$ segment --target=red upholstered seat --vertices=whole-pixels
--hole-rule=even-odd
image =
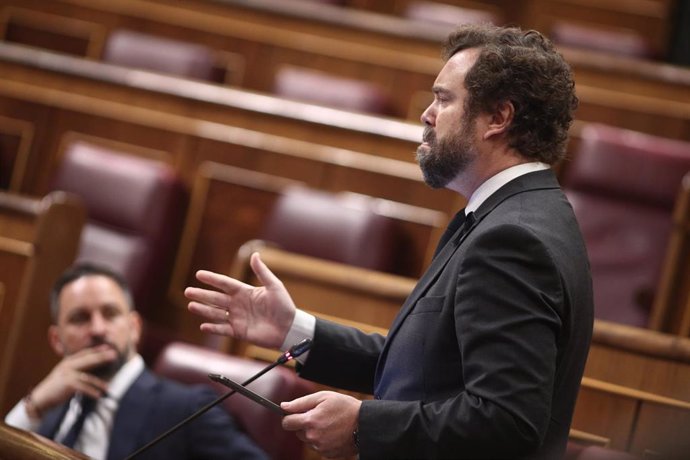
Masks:
[[[488,23],[498,25],[501,21],[497,15],[487,10],[474,9],[442,3],[423,1],[413,1],[408,3],[407,7],[404,12],[404,16],[411,19],[455,26],[463,24],[473,24]]]
[[[589,124],[582,131],[580,145],[571,164],[567,164],[562,184],[573,206],[584,235],[592,267],[595,303],[595,316],[602,319],[643,327],[648,325],[651,302],[657,285],[671,227],[671,216],[674,203],[682,178],[690,169],[690,143],[666,139],[603,125]]]
[[[212,350],[178,342],[167,345],[159,357],[153,370],[159,374],[178,381],[189,384],[202,383],[211,384],[208,373],[218,373],[224,375],[237,382],[242,383],[265,367],[266,363],[229,355]],[[280,416],[241,395],[234,395],[225,400],[222,404],[235,418],[242,428],[275,460],[300,460],[303,456],[303,445],[292,432],[288,432],[282,429]],[[276,367],[259,378],[247,387],[277,403],[294,399],[315,391],[315,387],[311,382],[301,379],[290,369],[283,367]],[[214,388],[221,394],[228,392],[227,388],[219,384],[213,383]]]
[[[648,40],[635,31],[629,30],[605,30],[597,27],[561,21],[556,21],[552,27],[550,37],[557,44],[598,51],[606,52],[624,56],[642,58],[655,58],[657,54]]]
[[[165,163],[131,155],[81,141],[77,141],[67,146],[52,184],[53,189],[75,193],[83,198],[88,212],[88,221],[82,235],[78,259],[106,265],[123,274],[131,286],[138,310],[148,318],[157,306],[167,282],[167,278],[182,224],[187,203],[186,192],[182,182],[172,167]]]
[[[216,81],[220,79],[216,70],[216,60],[213,51],[202,45],[170,39],[128,30],[116,30],[111,33],[106,41],[102,59],[106,62],[184,77],[210,81]]]
[[[275,243],[284,250],[370,269],[382,271],[390,270],[394,261],[397,234],[394,222],[375,210],[375,200],[362,195],[346,193],[336,194],[299,187],[287,189],[283,196],[279,198],[265,225],[262,239]]]
[[[275,75],[274,88],[275,94],[288,98],[346,110],[387,115],[392,114],[392,105],[390,97],[384,89],[375,84],[362,80],[340,77],[316,70],[292,66],[282,66]]]

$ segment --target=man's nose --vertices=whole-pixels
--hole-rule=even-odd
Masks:
[[[427,107],[421,115],[420,119],[422,123],[426,125],[431,127],[435,126],[435,115],[433,110],[433,106],[434,104],[432,103]]]
[[[107,321],[101,313],[97,312],[92,314],[91,319],[90,326],[92,335],[104,335],[105,331],[106,331]]]

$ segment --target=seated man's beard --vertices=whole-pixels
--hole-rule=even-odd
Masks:
[[[94,338],[91,343],[91,347],[95,347],[99,345],[106,344],[112,347],[116,351],[117,355],[116,359],[114,360],[86,370],[86,372],[99,378],[107,380],[113,377],[120,369],[126,361],[126,353],[119,350],[112,344],[103,339],[98,338]]]

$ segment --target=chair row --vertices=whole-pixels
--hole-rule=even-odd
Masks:
[[[57,148],[71,131],[136,142],[151,148],[140,154],[164,159],[176,165],[188,186],[193,182],[197,165],[207,159],[304,181],[309,185],[334,191],[351,190],[404,203],[436,209],[450,215],[462,206],[461,200],[448,191],[434,192],[425,187],[416,166],[407,161],[394,161],[258,133],[194,119],[124,106],[116,102],[96,101],[89,97],[77,98],[71,93],[26,87],[24,83],[4,81],[6,114],[21,115],[23,119],[9,119],[7,125],[19,153],[14,158],[3,156],[4,170],[16,170],[5,182],[28,193],[42,194],[49,190],[49,175],[59,161],[61,150]],[[685,144],[609,128],[578,124],[574,127],[571,157],[579,160],[564,164],[562,177],[583,224],[594,260],[600,316],[637,325],[653,324],[654,329],[687,330],[690,326],[677,327],[681,319],[669,322],[649,318],[650,303],[657,302],[657,311],[686,298],[686,281],[681,275],[683,239],[677,241],[674,248],[664,255],[671,228],[670,212],[687,164],[688,148]],[[180,100],[162,98],[158,103],[169,109],[173,100],[184,114],[185,109]],[[646,262],[634,264],[620,261],[623,254]],[[414,148],[414,142],[398,139],[406,152]],[[376,145],[386,146],[391,137],[381,136]],[[681,209],[676,220],[681,227],[685,212]],[[360,133],[361,139],[372,138],[370,132]],[[638,212],[643,212],[647,218],[638,220]],[[605,282],[606,278],[626,282]],[[662,262],[675,257],[676,263]],[[621,219],[611,219],[613,211]],[[421,127],[408,125],[418,132]],[[614,311],[620,307],[626,314]],[[677,281],[664,284],[669,278]],[[69,84],[68,78],[59,84]]]
[[[630,1],[625,5],[609,0],[595,3],[585,2],[576,3],[556,0],[516,1],[509,4],[503,4],[488,0],[455,1],[450,4],[446,2],[411,0],[400,0],[389,2],[377,2],[370,0],[340,0],[316,3],[336,3],[341,6],[357,8],[437,23],[456,24],[466,21],[476,21],[493,22],[499,24],[517,24],[557,35],[562,24],[573,24],[590,29],[594,32],[590,37],[576,36],[579,40],[574,43],[590,46],[606,46],[606,43],[593,43],[597,36],[596,30],[619,33],[621,38],[630,37],[628,43],[619,43],[614,51],[643,53],[644,57],[656,47],[656,53],[667,50],[669,37],[667,31],[671,29],[674,10],[672,2],[660,1],[645,4]],[[259,3],[267,8],[275,8],[274,3],[269,0]],[[559,37],[567,40],[572,37]]]
[[[688,333],[688,318],[651,317],[650,311],[659,312],[667,308],[679,312],[687,298],[687,276],[683,274],[686,233],[682,229],[688,214],[687,206],[679,201],[673,224],[671,212],[680,190],[683,176],[689,169],[690,147],[686,144],[596,125],[585,125],[579,132],[579,138],[574,138],[572,160],[564,164],[561,171],[562,183],[574,205],[584,231],[592,259],[598,317],[656,329]],[[155,157],[184,167],[176,168],[190,188],[195,179],[197,166],[207,159],[301,181],[312,187],[335,191],[350,190],[417,206],[435,207],[447,216],[463,206],[459,199],[447,191],[430,191],[422,182],[415,165],[384,160],[322,146],[296,144],[294,149],[287,140],[266,136],[259,148],[256,133],[238,131],[228,143],[209,135],[209,129],[200,130],[191,143],[184,131],[160,137],[160,130],[146,129],[130,120],[125,124],[100,118],[99,124],[83,125],[82,118],[67,111],[49,112],[54,118],[44,116],[45,112],[30,112],[33,120],[44,120],[45,125],[32,124],[27,120],[7,119],[8,133],[4,136],[17,150],[6,149],[3,155],[3,171],[16,170],[4,184],[30,184],[32,171],[27,171],[27,164],[35,166],[33,173],[45,174],[41,184],[19,187],[24,191],[41,194],[51,189],[51,177],[69,145],[80,140],[147,157]],[[178,154],[141,149],[73,133],[89,129],[100,134],[109,129],[120,138],[141,137],[141,131],[151,131],[150,142],[171,141],[177,136],[181,143],[164,148]],[[413,255],[399,272],[412,276],[420,274],[428,251],[428,235],[418,240],[412,237]],[[426,211],[426,225],[442,226],[446,218]],[[245,240],[258,234],[241,236],[231,248],[231,254]],[[151,122],[165,123],[165,119],[152,115]],[[33,150],[49,157],[28,157]],[[231,128],[218,127],[219,134]],[[46,162],[53,166],[37,168]]]
[[[295,97],[322,97],[323,103],[342,103],[347,107],[388,112],[400,117],[417,118],[431,97],[429,89],[441,65],[437,55],[441,38],[437,27],[427,27],[433,35],[425,38],[424,33],[399,36],[394,30],[411,30],[408,23],[382,25],[380,30],[374,25],[368,30],[357,29],[356,24],[378,24],[377,18],[353,18],[352,24],[344,25],[318,23],[326,18],[348,16],[341,14],[283,17],[265,8],[257,12],[254,8],[225,1],[221,7],[215,2],[193,2],[194,7],[178,3],[139,5],[136,0],[105,6],[74,0],[60,0],[49,3],[35,1],[15,3],[5,0],[8,28],[28,31],[6,39],[20,41],[24,37],[42,37],[38,32],[44,24],[53,25],[62,21],[76,21],[90,31],[94,59],[102,57],[108,36],[119,35],[122,28],[154,35],[150,41],[158,43],[164,38],[187,42],[177,54],[183,56],[200,44],[207,47],[204,56],[215,54],[215,49],[232,54],[240,73],[252,77],[233,81],[243,87],[268,93],[280,90]],[[689,103],[690,71],[643,61],[613,58],[566,48],[563,52],[574,67],[583,103],[592,103],[595,113],[607,111],[602,105],[625,103],[668,116],[669,111],[682,111],[680,102]],[[187,60],[176,56],[175,63],[163,65],[162,70],[185,61],[210,60],[191,56]],[[149,66],[159,60],[162,52],[152,59],[132,58]],[[343,98],[339,89],[346,88],[358,97]],[[129,53],[134,56],[148,47],[146,41]],[[53,47],[62,42],[53,36],[44,46]],[[602,113],[598,121],[607,122],[613,114]],[[669,135],[670,128],[655,125],[652,129],[668,130],[658,134]],[[640,122],[632,128],[644,130],[652,127]],[[308,83],[315,80],[320,82],[318,92]],[[649,107],[657,98],[666,103]],[[79,28],[66,25],[61,29],[74,30]],[[631,122],[621,116],[616,122]],[[34,40],[25,42],[41,45]],[[329,35],[331,29],[340,30]]]

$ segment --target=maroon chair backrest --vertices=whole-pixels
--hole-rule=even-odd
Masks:
[[[403,14],[406,18],[422,21],[455,26],[463,24],[475,24],[488,23],[498,25],[501,21],[497,15],[487,10],[474,9],[452,5],[445,3],[441,3],[425,1],[413,1],[408,4]]]
[[[555,44],[611,53],[621,56],[650,59],[657,57],[655,52],[649,41],[637,32],[630,30],[606,30],[596,27],[562,21],[557,21],[552,25],[550,37]]]
[[[264,368],[267,364],[180,342],[174,342],[166,346],[158,358],[153,370],[158,374],[186,384],[202,383],[212,385],[221,395],[229,391],[226,387],[210,381],[207,374],[216,373],[224,375],[241,384]],[[303,445],[293,433],[283,430],[281,426],[281,417],[247,398],[240,395],[233,395],[222,403],[224,408],[230,412],[238,423],[273,460],[300,460],[303,456]],[[315,391],[315,387],[311,382],[301,379],[290,369],[283,367],[276,367],[247,386],[252,390],[268,399],[277,403],[294,399]]]
[[[648,324],[650,304],[657,284],[671,228],[671,216],[674,203],[682,178],[690,169],[690,143],[672,140],[599,124],[589,124],[582,131],[580,144],[571,164],[567,164],[562,184],[572,204],[583,232],[591,263],[594,286],[595,314],[598,318],[643,327]]]
[[[379,271],[390,271],[393,267],[397,237],[397,229],[393,220],[379,213],[374,209],[375,201],[369,197],[352,194],[336,194],[300,187],[288,188],[277,201],[265,225],[261,238],[276,244],[281,248],[288,251]]]
[[[138,310],[145,316],[153,309],[167,282],[168,268],[173,260],[175,247],[181,230],[187,202],[185,186],[172,167],[164,162],[134,156],[82,141],[76,141],[66,148],[51,186],[53,190],[63,190],[81,196],[86,204],[89,219],[82,235],[78,259],[106,265],[121,273],[130,283]]]
[[[214,53],[205,46],[122,29],[113,31],[109,36],[106,42],[102,58],[104,62],[153,71],[184,77],[210,81],[216,79],[215,68],[216,63]]]
[[[336,76],[321,71],[292,66],[283,66],[276,73],[274,83],[274,93],[287,98],[303,101],[340,109],[384,115],[390,115],[392,111],[392,104],[390,96],[384,89],[377,85],[366,81]]]

